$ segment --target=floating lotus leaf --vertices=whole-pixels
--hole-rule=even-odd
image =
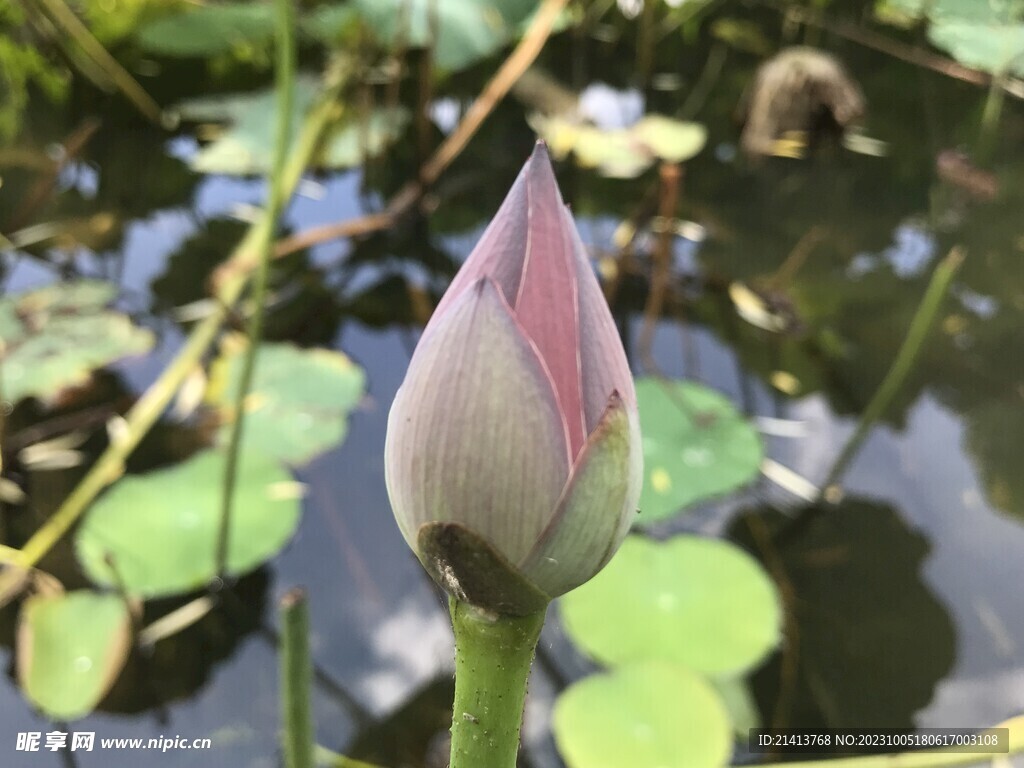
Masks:
[[[246,401],[247,413],[244,428],[244,443],[247,448],[292,464],[302,464],[344,441],[348,415],[364,395],[365,377],[363,370],[342,353],[321,349],[302,349],[283,342],[261,345],[252,387]],[[226,414],[221,436],[224,445],[232,428],[232,408],[246,349],[243,345],[235,345],[214,363],[208,399]]]
[[[959,21],[946,21],[933,24],[929,31],[929,38],[937,46],[943,49],[964,65],[996,74],[1011,73],[1024,76],[1024,24],[1007,24],[997,23],[983,24]]]
[[[180,12],[153,21],[140,27],[135,36],[139,44],[148,53],[169,57],[203,58],[229,52],[240,48],[269,46],[274,34],[274,11],[272,3],[256,2],[195,4]]]
[[[731,750],[730,724],[724,706],[713,688],[697,674],[681,666],[665,662],[644,662],[617,668],[609,673],[591,676],[570,686],[556,701],[553,718],[553,730],[558,748],[569,768],[711,768],[727,765]]]
[[[121,596],[84,591],[51,595],[37,595],[27,599],[21,608],[17,638],[17,668],[19,681],[27,697],[49,717],[58,720],[73,720],[88,714],[105,695],[124,666],[130,647],[130,621],[126,606]]]
[[[108,585],[122,584],[129,593],[149,598],[179,594],[202,588],[216,576],[215,552],[220,521],[225,457],[220,451],[206,450],[176,466],[122,479],[90,508],[76,536],[77,557],[87,575],[96,583]],[[248,572],[275,555],[291,538],[301,518],[296,483],[277,461],[248,451],[240,459],[229,539],[227,570],[232,576]]]
[[[180,116],[191,121],[225,123],[229,125],[214,141],[200,149],[190,160],[191,167],[198,172],[234,175],[253,175],[266,173],[269,169],[274,143],[275,117],[277,98],[272,88],[250,93],[232,94],[186,100],[177,106]],[[401,107],[375,109],[367,116],[358,116],[354,110],[350,119],[341,123],[328,138],[313,165],[321,168],[340,169],[358,166],[365,159],[381,152],[401,135],[409,119],[408,111]],[[303,116],[314,103],[318,90],[318,81],[310,77],[299,77],[296,82],[292,119],[292,138],[296,141]]]
[[[781,628],[780,602],[773,583],[760,565],[740,548],[721,540],[682,535],[661,543],[631,534],[608,566],[589,582],[563,597],[560,604],[567,633],[581,649],[604,664],[615,665],[644,660],[671,661],[713,676],[735,676],[752,668],[779,644]]]
[[[580,167],[596,169],[601,175],[612,178],[633,178],[644,172],[657,160],[675,163],[684,162],[700,152],[706,141],[706,129],[700,124],[675,120],[661,115],[653,114],[644,117],[629,128],[603,129],[568,117],[532,115],[530,122],[539,135],[548,143],[556,157],[563,157],[572,153]]]
[[[644,447],[645,475],[640,505],[640,525],[648,524],[671,516],[690,504],[738,489],[756,478],[763,455],[763,445],[755,429],[724,396],[715,391],[691,382],[641,378],[636,385]]]
[[[149,351],[154,341],[151,331],[135,327],[127,316],[104,308],[118,292],[115,286],[101,281],[80,281],[69,283],[60,283],[41,289],[0,299],[0,388],[5,398],[15,402],[29,396],[51,399],[66,388],[86,382],[91,372],[125,357]]]
[[[516,38],[519,26],[535,8],[536,3],[531,0],[353,0],[351,5],[381,42],[389,46],[400,44],[415,47],[425,47],[433,42],[435,62],[440,69],[451,71],[463,69],[479,60],[495,53]],[[437,40],[432,42],[431,17],[436,12]],[[338,18],[343,24],[348,22],[340,14]]]
[[[1019,75],[1024,74],[1024,6],[1016,2],[992,2],[988,0],[887,0],[878,8],[882,17],[897,23],[926,19],[929,23],[929,38],[934,45],[943,49],[964,65],[996,74],[1012,73]]]

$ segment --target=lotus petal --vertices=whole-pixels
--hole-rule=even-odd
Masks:
[[[632,377],[619,334],[600,286],[587,257],[585,247],[573,225],[571,229],[578,296],[580,337],[579,355],[583,387],[583,406],[587,433],[594,430],[603,416],[609,397],[616,390],[630,409],[636,411],[636,396]],[[570,212],[564,208],[560,211],[571,226],[572,220]]]
[[[390,413],[385,451],[386,479],[394,510],[405,538],[415,551],[419,526],[429,522],[460,522],[494,545],[503,556],[514,562],[525,556],[547,524],[569,472],[569,461],[565,431],[549,376],[536,351],[517,324],[494,281],[482,278],[453,303],[430,334],[420,341]]]
[[[482,277],[489,277],[497,283],[507,303],[513,305],[518,294],[524,259],[527,251],[528,231],[528,206],[527,177],[529,169],[529,163],[521,171],[499,209],[441,299],[424,334],[431,330],[436,321],[451,307],[452,303]]]
[[[586,439],[583,415],[579,350],[580,329],[577,296],[577,271],[574,264],[573,238],[578,237],[572,219],[563,214],[564,206],[545,147],[539,142],[526,166],[529,222],[529,233],[522,277],[514,307],[516,317],[535,344],[551,372],[561,408],[569,430],[571,456],[575,459]]]
[[[635,502],[635,495],[631,497],[630,463],[634,445],[640,442],[638,425],[631,422],[629,411],[618,394],[614,393],[597,428],[591,433],[574,469],[550,524],[531,552],[521,563],[522,572],[545,593],[560,595],[588,580],[608,561],[621,542],[634,516],[627,508]]]

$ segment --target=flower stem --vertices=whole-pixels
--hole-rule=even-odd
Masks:
[[[247,327],[248,343],[235,393],[234,406],[235,421],[232,425],[226,457],[220,521],[215,546],[216,576],[222,584],[226,578],[229,565],[229,539],[246,416],[245,402],[251,390],[263,331],[263,314],[278,222],[291,193],[285,173],[291,139],[291,127],[295,85],[296,54],[294,8],[291,0],[277,0],[277,56],[276,73],[277,117],[272,165],[267,181],[269,193],[264,219],[267,223],[252,284],[253,311]]]
[[[314,764],[314,725],[311,712],[310,690],[312,683],[312,665],[309,646],[309,613],[305,592],[299,588],[286,593],[280,604],[282,623],[282,648],[281,673],[283,724],[283,749],[286,768],[311,768]]]
[[[452,598],[450,605],[456,648],[456,683],[453,713],[451,756],[450,768],[515,768],[528,678],[535,650],[545,616],[545,611],[518,617],[492,615]]]
[[[904,340],[886,376],[861,415],[854,433],[847,442],[830,470],[822,488],[826,492],[831,488],[838,485],[875,422],[883,416],[913,369],[955,276],[966,255],[960,248],[954,248],[936,267]]]

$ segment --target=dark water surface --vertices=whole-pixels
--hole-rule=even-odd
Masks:
[[[732,50],[697,119],[709,125],[709,147],[687,166],[679,214],[706,227],[704,243],[676,240],[678,308],[659,322],[652,354],[663,372],[698,378],[730,396],[753,415],[797,421],[797,436],[767,436],[768,455],[813,481],[821,481],[894,356],[937,260],[960,244],[968,257],[919,364],[885,420],[869,437],[848,476],[846,498],[779,549],[798,599],[795,676],[780,652],[754,676],[758,702],[767,721],[780,714],[792,724],[982,726],[1024,710],[1024,205],[1024,109],[1008,99],[993,167],[1002,188],[994,202],[973,201],[935,178],[936,153],[973,142],[984,92],[838,40],[824,39],[861,82],[869,103],[866,132],[889,143],[886,158],[829,150],[811,160],[750,163],[737,156],[732,110],[758,59]],[[278,711],[274,604],[294,584],[309,589],[318,677],[316,702],[319,743],[388,765],[421,764],[423,751],[436,752],[450,697],[451,640],[444,604],[422,574],[392,520],[384,486],[382,457],[387,413],[417,335],[405,283],[437,293],[469,250],[529,151],[532,138],[519,103],[502,104],[439,185],[436,214],[359,243],[323,244],[277,267],[279,303],[271,307],[270,335],[342,350],[367,369],[368,399],[352,416],[346,443],[296,473],[308,487],[301,529],[283,554],[239,583],[212,615],[133,662],[100,711],[64,730],[95,731],[98,735],[211,737],[211,752],[96,752],[75,757],[79,766],[276,766]],[[225,256],[243,227],[229,218],[238,202],[260,203],[261,182],[193,175],[183,162],[197,147],[186,131],[174,138],[137,124],[106,101],[84,95],[65,110],[36,108],[32,118],[40,146],[65,134],[84,114],[103,113],[106,120],[50,213],[111,211],[121,222],[111,243],[75,252],[67,271],[117,278],[126,290],[121,306],[161,335],[155,355],[122,363],[100,377],[97,398],[138,393],[156,376],[183,338],[168,310],[202,297],[211,260]],[[412,147],[403,145],[365,170],[317,178],[288,210],[287,226],[296,230],[374,210],[411,172]],[[824,235],[786,289],[807,331],[778,343],[734,316],[722,286],[771,276],[813,226]],[[653,179],[606,181],[562,164],[558,174],[589,246],[608,253],[615,224],[631,212]],[[674,527],[749,538],[745,521],[754,516],[771,526],[802,503],[764,480],[738,497],[701,507]],[[0,611],[0,655],[9,671],[0,688],[0,767],[64,765],[60,755],[12,755],[16,732],[54,728],[30,709],[13,682],[10,664],[14,611]],[[551,623],[542,641],[560,675],[538,671],[525,733],[538,765],[554,764],[546,723],[553,686],[587,668]],[[577,71],[623,88],[631,77],[632,52],[593,44],[577,57]],[[199,440],[162,427],[128,468],[138,471],[188,455]],[[711,46],[704,34],[691,44],[665,43],[657,65],[693,83]],[[633,277],[625,281],[615,309],[635,351],[647,285]],[[56,272],[41,261],[23,259],[6,272],[4,288],[11,292],[53,281]],[[556,37],[541,62],[569,82],[571,40]],[[52,472],[32,478],[32,486],[58,501],[74,477]],[[778,369],[795,374],[804,387],[792,398],[773,391],[768,379]],[[677,92],[652,92],[647,109],[672,114],[683,97]],[[0,192],[5,211],[25,184],[12,172]],[[469,97],[483,75],[471,74],[445,86]],[[74,586],[65,550],[46,563]],[[8,529],[23,537],[32,522],[13,520]]]

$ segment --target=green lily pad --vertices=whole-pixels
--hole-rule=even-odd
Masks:
[[[1010,23],[1014,21],[1014,2],[993,2],[989,0],[886,0],[880,9],[884,15],[899,16],[910,19],[927,19],[932,22],[959,21],[981,23]]]
[[[215,551],[220,518],[225,456],[219,451],[208,450],[172,467],[122,479],[91,507],[76,536],[77,558],[88,576],[96,583],[106,585],[123,584],[128,593],[149,598],[185,593],[205,586],[216,576]],[[241,455],[229,541],[227,568],[230,575],[240,575],[255,568],[278,553],[295,532],[301,516],[297,487],[288,472],[275,460],[249,452]],[[107,560],[109,553],[116,575]]]
[[[624,130],[605,130],[589,125],[580,125],[575,128],[575,135],[572,146],[572,152],[579,166],[585,168],[593,168],[601,175],[608,178],[635,178],[652,166],[655,159],[653,152],[646,146],[636,141],[630,133]]]
[[[85,383],[92,371],[126,357],[148,351],[154,343],[153,333],[133,325],[127,316],[104,308],[118,292],[115,286],[101,281],[81,281],[72,283],[60,283],[41,289],[0,299],[0,388],[5,398],[15,402],[26,397],[55,398],[63,389]]]
[[[731,750],[730,724],[723,704],[711,686],[690,670],[668,662],[643,662],[617,668],[606,674],[594,675],[572,685],[556,701],[553,717],[553,730],[558,748],[569,768],[711,768],[727,765]]]
[[[671,382],[642,377],[636,384],[644,451],[645,475],[640,504],[640,525],[665,519],[693,503],[738,489],[756,478],[763,456],[762,440],[754,428],[723,395],[695,383],[682,381]]]
[[[932,43],[945,50],[958,61],[967,66],[996,74],[1012,73],[1024,76],[1024,24],[1005,24],[997,22],[986,24],[973,23],[964,21],[944,21],[932,24],[928,35]]]
[[[410,119],[410,112],[403,107],[378,107],[363,119],[355,118],[349,120],[332,133],[318,159],[318,165],[323,168],[340,169],[355,167],[361,164],[365,159],[379,155],[401,137]]]
[[[707,132],[704,126],[697,123],[680,121],[656,114],[651,114],[644,117],[630,128],[630,133],[643,144],[658,158],[666,162],[681,163],[697,155],[703,148],[706,142]]]
[[[453,71],[463,69],[508,45],[516,35],[518,26],[536,7],[534,0],[352,0],[351,4],[382,43],[389,46],[400,44],[416,47],[425,47],[431,43],[431,15],[436,12],[438,36],[434,49],[435,64],[442,70]]]
[[[547,143],[555,157],[562,158],[572,152],[579,167],[592,168],[607,178],[634,178],[649,168],[657,160],[675,163],[683,162],[693,157],[701,151],[706,141],[706,129],[700,124],[675,120],[661,115],[652,114],[644,117],[629,128],[604,129],[580,122],[573,117],[532,115],[529,123]]]
[[[250,93],[232,94],[186,100],[177,106],[178,113],[186,120],[230,124],[215,140],[201,149],[190,160],[190,166],[197,172],[236,175],[265,174],[269,169],[273,149],[277,98],[273,88]],[[361,117],[353,110],[350,118],[335,127],[312,165],[324,169],[342,169],[358,166],[367,157],[378,154],[401,136],[409,120],[409,111],[401,107],[375,109],[367,116]],[[303,76],[296,79],[292,119],[292,141],[297,140],[302,119],[316,99],[319,83],[315,78]]]
[[[365,376],[362,369],[342,353],[321,349],[302,349],[286,343],[267,343],[260,347],[252,388],[246,400],[247,411],[243,435],[245,447],[294,465],[303,464],[320,454],[342,443],[346,435],[348,414],[362,399],[365,388]],[[213,364],[208,400],[226,414],[220,440],[226,445],[232,426],[233,403],[247,347],[235,344]]]
[[[326,46],[333,47],[342,45],[349,41],[349,34],[357,34],[360,19],[360,15],[350,2],[321,5],[299,19],[299,27],[305,35]]]
[[[144,51],[155,55],[186,58],[205,58],[241,48],[269,46],[274,34],[275,19],[273,4],[258,2],[196,4],[183,11],[147,23],[138,29],[136,39]]]
[[[779,643],[781,628],[780,602],[774,584],[757,561],[737,547],[725,541],[682,535],[661,543],[631,534],[606,568],[590,581],[562,598],[561,609],[567,633],[582,650],[608,666],[649,659],[672,661],[712,676],[734,676],[753,668]]]
[[[882,18],[901,24],[926,18],[929,22],[929,38],[934,45],[944,50],[962,64],[994,74],[1024,74],[1024,5],[1018,2],[993,2],[989,0],[887,0],[878,8]]]
[[[73,720],[88,714],[106,694],[124,666],[130,647],[130,619],[125,603],[119,596],[100,594],[84,590],[64,594],[29,597],[22,606],[17,633],[17,668],[20,685],[31,702],[51,718],[57,720]]]

